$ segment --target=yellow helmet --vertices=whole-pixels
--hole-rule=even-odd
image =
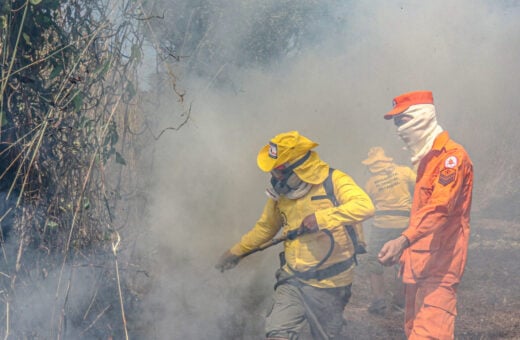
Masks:
[[[293,161],[305,155],[310,150],[319,145],[318,144],[303,136],[297,131],[291,131],[279,134],[270,140],[269,144],[265,145],[259,152],[257,158],[257,164],[262,171],[269,172],[279,166]]]
[[[385,155],[385,152],[383,148],[379,146],[374,146],[376,147],[371,147],[368,152],[368,158],[362,161],[362,164],[369,166],[375,163],[380,161],[385,162],[389,162],[393,161],[393,159]]]
[[[301,159],[302,163],[297,165],[293,170],[302,181],[312,184],[320,184],[328,175],[329,165],[320,159],[317,153],[310,150],[319,145],[305,136],[300,135],[298,131],[289,131],[291,132],[282,133],[276,136],[266,145],[259,151],[257,158],[257,164],[262,171],[269,172],[275,168],[285,164],[298,163]]]

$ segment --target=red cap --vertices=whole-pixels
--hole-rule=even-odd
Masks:
[[[414,91],[397,96],[393,100],[393,109],[383,116],[386,119],[392,119],[396,115],[401,113],[407,110],[410,106],[414,105],[423,104],[433,104],[433,96],[431,91]]]

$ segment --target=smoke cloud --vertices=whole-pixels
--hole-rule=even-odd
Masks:
[[[260,339],[263,335],[263,320],[274,282],[278,249],[270,249],[245,259],[232,271],[220,273],[213,268],[217,258],[255,224],[267,197],[263,193],[270,177],[256,167],[256,153],[276,134],[294,129],[318,143],[317,152],[332,166],[348,173],[360,184],[364,184],[366,173],[361,163],[371,146],[380,145],[401,164],[409,164],[409,157],[392,124],[381,116],[391,108],[392,98],[404,92],[423,89],[433,91],[439,123],[458,142],[465,146],[473,160],[476,173],[473,214],[486,214],[489,208],[502,197],[520,197],[515,174],[520,162],[517,156],[520,96],[515,93],[519,90],[520,7],[516,1],[477,0],[441,1],[380,1],[315,2],[309,36],[298,38],[300,45],[266,63],[251,63],[250,51],[244,50],[244,38],[250,37],[259,13],[270,13],[264,1],[248,1],[246,6],[219,7],[219,1],[209,2],[222,16],[212,29],[212,43],[222,48],[218,64],[207,64],[204,72],[194,72],[195,65],[188,60],[177,64],[178,84],[187,91],[182,106],[171,93],[155,101],[156,109],[152,114],[160,116],[159,127],[179,124],[178,113],[191,105],[188,123],[177,131],[164,133],[149,151],[154,170],[150,177],[147,237],[143,239],[140,250],[150,261],[153,283],[145,302],[144,318],[154,325],[149,335],[154,338],[195,339],[220,338]],[[289,12],[296,2],[285,1],[278,7]],[[515,219],[514,207],[502,205],[502,210]],[[169,5],[174,6],[182,2],[172,0]],[[183,51],[189,55],[189,45]]]

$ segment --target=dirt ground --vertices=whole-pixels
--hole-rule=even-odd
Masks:
[[[459,287],[458,302],[458,316],[456,322],[455,338],[461,340],[472,339],[520,339],[520,222],[472,217],[471,226],[472,231],[467,264],[465,274]],[[362,257],[353,288],[353,296],[344,313],[347,324],[344,330],[345,339],[359,340],[366,339],[403,339],[403,313],[395,310],[388,311],[385,317],[374,316],[368,313],[366,309],[370,301],[370,292],[367,274],[364,269]],[[387,281],[392,279],[392,270],[386,274]]]

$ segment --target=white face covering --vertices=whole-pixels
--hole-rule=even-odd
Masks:
[[[402,113],[412,117],[412,119],[406,123],[397,128],[397,132],[412,154],[411,161],[415,165],[430,151],[435,139],[443,130],[436,120],[436,113],[434,105],[430,104],[421,104],[411,106],[405,111]]]

